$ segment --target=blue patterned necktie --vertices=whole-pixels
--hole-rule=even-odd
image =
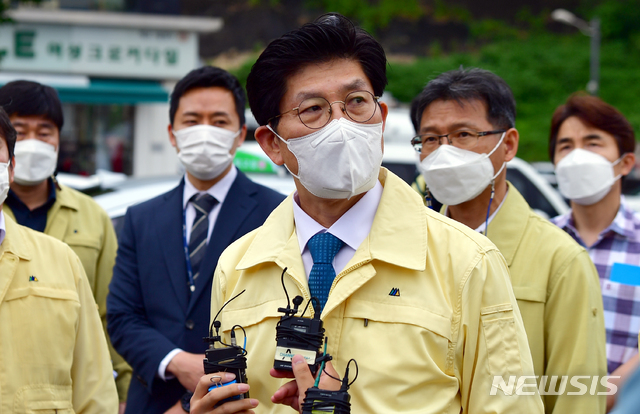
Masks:
[[[208,215],[213,208],[218,202],[214,197],[206,193],[201,193],[193,196],[190,200],[195,209],[196,213],[191,230],[188,248],[191,266],[194,280],[199,276],[199,272],[200,264],[205,254],[206,249],[209,224]]]
[[[308,241],[307,246],[313,259],[313,265],[309,277],[309,286],[311,295],[319,300],[321,312],[326,303],[331,286],[336,275],[336,273],[332,263],[335,256],[344,244],[344,242],[332,234],[326,232],[316,234]]]

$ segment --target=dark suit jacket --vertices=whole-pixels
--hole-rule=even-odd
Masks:
[[[201,264],[200,276],[195,282],[196,289],[193,293],[189,292],[182,233],[184,180],[174,189],[158,197],[128,209],[119,241],[119,246],[107,303],[108,332],[115,348],[132,367],[134,375],[128,393],[126,413],[162,413],[177,402],[185,391],[177,379],[164,381],[156,376],[161,360],[173,349],[179,348],[192,353],[204,353],[206,345],[202,338],[207,336],[210,317],[211,289],[213,274],[220,254],[231,243],[261,225],[274,208],[284,199],[283,195],[253,182],[239,171],[222,205],[207,247],[207,253]]]

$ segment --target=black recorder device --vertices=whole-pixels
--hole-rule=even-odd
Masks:
[[[322,360],[321,348],[324,341],[324,329],[320,314],[319,306],[316,305],[314,318],[307,318],[303,317],[311,302],[318,303],[316,298],[310,299],[300,317],[295,316],[299,311],[299,307],[304,299],[300,296],[296,296],[293,300],[294,309],[290,307],[289,297],[284,284],[284,275],[287,269],[285,268],[282,274],[282,283],[287,299],[287,308],[279,308],[278,312],[284,313],[276,327],[276,351],[274,359],[274,369],[282,371],[292,371],[291,361],[294,355],[299,354],[305,358],[313,375],[317,372]]]
[[[301,406],[302,410],[302,414],[315,414],[319,413],[336,414],[351,414],[350,397],[348,390],[358,376],[358,371],[356,373],[355,378],[349,383],[349,365],[353,362],[358,370],[357,362],[352,358],[347,364],[344,377],[341,381],[342,383],[340,389],[336,391],[319,389],[318,387],[320,379],[320,374],[316,379],[315,385],[307,390],[305,398]],[[340,379],[332,376],[325,371],[323,373],[336,380],[340,381]],[[320,368],[324,370],[324,362]]]
[[[220,321],[217,321],[217,317],[225,306],[244,292],[244,290],[224,304],[214,319],[209,337],[203,338],[209,344],[209,348],[205,352],[205,358],[203,362],[205,374],[211,374],[219,372],[227,372],[235,374],[235,379],[229,382],[223,384],[220,379],[208,388],[208,392],[220,387],[238,383],[247,383],[246,369],[247,369],[246,333],[240,325],[236,325],[232,327],[230,344],[225,344],[220,337],[219,332],[221,325]],[[244,332],[244,346],[237,345],[235,331],[236,327],[240,329]],[[226,402],[248,398],[250,393],[246,393],[225,399],[219,402],[216,407]],[[215,328],[215,335],[213,335],[213,328]]]

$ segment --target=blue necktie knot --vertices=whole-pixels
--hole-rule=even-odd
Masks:
[[[325,264],[332,264],[334,258],[340,249],[344,244],[344,242],[332,234],[327,232],[323,233],[319,233],[313,236],[308,242],[307,246],[313,259],[314,264],[322,263]]]
[[[344,242],[332,234],[326,232],[316,234],[308,241],[307,246],[311,254],[314,263],[309,276],[309,286],[311,295],[320,301],[321,309],[323,309],[328,297],[331,286],[336,275],[335,269],[333,267],[333,260],[338,252],[343,247]]]

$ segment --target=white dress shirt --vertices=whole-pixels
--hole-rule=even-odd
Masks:
[[[308,240],[317,233],[328,232],[342,240],[344,244],[334,258],[333,265],[336,274],[341,272],[352,258],[360,245],[366,238],[370,232],[377,209],[383,192],[383,188],[379,181],[375,186],[370,190],[355,204],[346,212],[328,229],[324,227],[304,212],[300,206],[297,191],[294,195],[293,209],[295,226],[306,275],[308,280],[313,263],[313,259],[307,245]]]
[[[186,234],[187,242],[189,242],[193,223],[196,215],[195,208],[189,201],[194,194],[202,193],[206,193],[214,197],[218,202],[211,211],[208,216],[209,224],[207,238],[208,242],[218,215],[231,186],[236,178],[238,173],[236,168],[233,164],[231,169],[221,180],[204,192],[197,190],[189,180],[188,176],[185,173],[185,183],[183,197],[183,208],[186,209]]]
[[[208,216],[209,223],[207,237],[207,241],[210,239],[213,229],[223,203],[230,189],[238,174],[236,167],[232,165],[231,169],[222,179],[205,192],[214,197],[218,202],[213,208]],[[196,189],[185,173],[185,183],[183,195],[183,208],[185,209],[186,221],[186,235],[187,243],[189,241],[194,220],[196,215],[195,208],[189,201],[194,194],[201,193],[205,193]],[[166,373],[166,368],[175,355],[184,350],[177,348],[169,352],[163,359],[159,365],[157,374],[161,379],[166,380],[174,378],[174,376]]]

